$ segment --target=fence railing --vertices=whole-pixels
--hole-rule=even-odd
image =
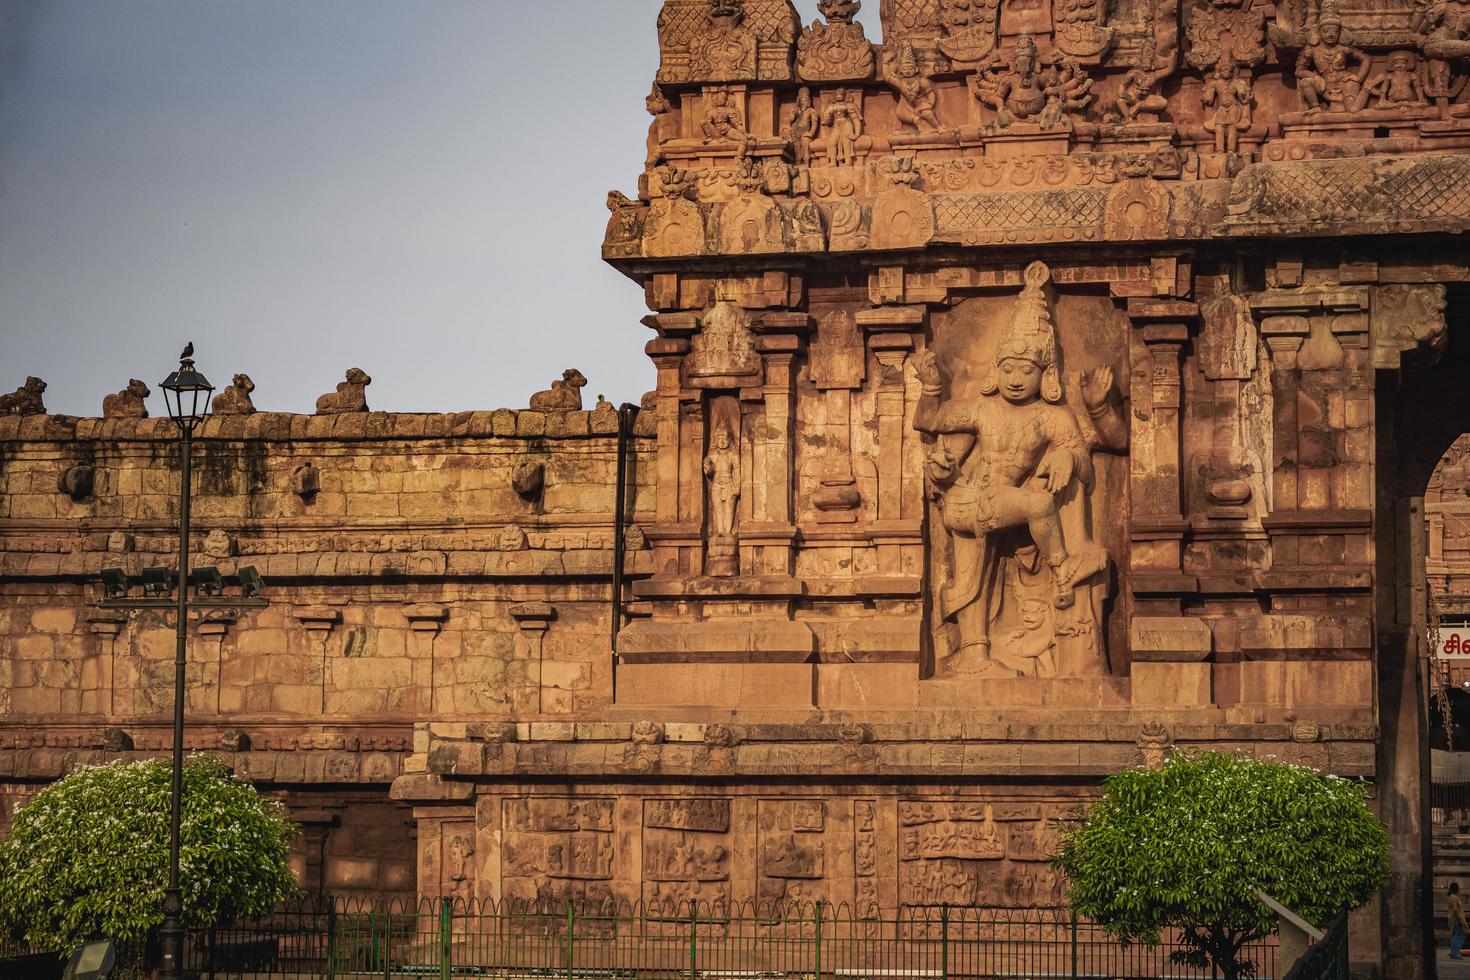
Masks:
[[[1175,963],[1172,954],[1184,946],[1167,934],[1160,946],[1125,945],[1063,908],[1010,909],[937,906],[908,907],[884,917],[861,917],[845,906],[684,904],[587,907],[511,903],[478,905],[446,900],[426,903],[313,902],[194,934],[186,953],[186,967],[206,977],[379,977],[384,978],[485,976],[579,980],[943,980],[950,978],[1208,978],[1212,971]],[[1277,948],[1274,937],[1247,949],[1258,979],[1276,980]]]

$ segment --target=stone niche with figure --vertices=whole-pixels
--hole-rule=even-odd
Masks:
[[[1107,650],[1126,648],[1126,630],[1108,631],[1126,618],[1108,616],[1114,606],[1115,556],[1127,553],[1126,527],[1107,515],[1127,512],[1126,454],[1130,430],[1115,383],[1128,332],[1127,320],[1104,295],[1075,295],[1059,306],[1052,294],[1051,270],[1041,261],[1027,266],[1019,296],[969,297],[933,320],[933,347],[914,358],[921,393],[912,425],[925,439],[924,481],[930,509],[930,574],[935,650],[941,674],[980,677],[1102,677],[1114,673]]]

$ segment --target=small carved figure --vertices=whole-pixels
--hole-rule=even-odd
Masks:
[[[885,53],[881,67],[883,78],[900,96],[895,116],[901,125],[912,127],[920,132],[936,132],[942,128],[936,113],[938,95],[934,83],[922,69],[916,52],[911,42],[904,40],[899,45],[896,55]]]
[[[37,377],[32,376],[27,378],[25,383],[14,392],[0,396],[0,415],[40,415],[47,414],[42,397],[47,387],[46,382]]]
[[[206,556],[218,559],[233,557],[238,549],[238,543],[229,533],[217,528],[207,534],[203,543],[203,551]]]
[[[520,527],[514,524],[506,524],[498,534],[495,543],[495,550],[505,552],[513,552],[526,550],[529,544],[526,533]]]
[[[371,383],[371,378],[358,367],[347,370],[344,382],[338,384],[335,393],[323,395],[317,401],[316,414],[323,415],[362,413],[369,411],[364,388]]]
[[[834,91],[831,99],[826,105],[823,113],[822,122],[828,134],[829,159],[834,166],[849,166],[855,162],[856,142],[863,134],[863,120],[862,111],[851,89],[839,88]]]
[[[717,428],[713,436],[711,448],[703,463],[703,472],[710,484],[711,537],[732,538],[735,532],[737,508],[741,492],[740,483],[740,451],[734,447],[729,433],[724,427]]]
[[[120,418],[141,419],[149,417],[144,400],[151,394],[149,387],[143,382],[137,379],[131,379],[126,389],[105,397],[103,407],[103,418]]]
[[[1389,53],[1387,68],[1371,78],[1367,83],[1364,90],[1376,109],[1394,109],[1426,106],[1428,101],[1418,67],[1416,53],[1406,50],[1400,50]]]
[[[466,910],[473,898],[474,889],[473,858],[475,852],[473,840],[469,835],[456,835],[450,839],[446,863],[446,869],[450,894]]]
[[[1419,0],[1410,27],[1419,38],[1420,46],[1425,58],[1423,83],[1426,98],[1435,104],[1443,118],[1449,118],[1449,108],[1452,100],[1457,100],[1470,81],[1470,76],[1455,76],[1451,62],[1470,56],[1470,14],[1465,13],[1463,5],[1445,0]]]
[[[733,142],[744,148],[752,139],[745,129],[745,122],[743,113],[739,107],[731,104],[731,93],[729,89],[720,86],[708,94],[709,103],[705,110],[702,128],[705,143],[724,142]]]
[[[1167,100],[1154,89],[1172,71],[1172,67],[1161,73],[1140,68],[1133,68],[1126,72],[1122,78],[1119,93],[1114,102],[1115,109],[1112,117],[1114,121],[1124,124],[1157,121],[1160,113],[1167,107]]]
[[[658,164],[662,158],[661,147],[663,141],[663,118],[673,112],[673,107],[656,81],[655,81],[646,100],[646,109],[653,118],[649,130],[647,142],[647,157],[646,166],[650,168]]]
[[[1411,21],[1411,29],[1420,36],[1421,49],[1431,64],[1437,62],[1443,65],[1443,73],[1448,75],[1449,63],[1455,60],[1470,57],[1470,17],[1460,3],[1449,0],[1421,0]]]
[[[564,371],[562,379],[553,381],[549,390],[538,392],[532,395],[530,401],[530,409],[540,411],[566,410],[579,411],[583,408],[581,389],[587,385],[587,378],[575,368]]]
[[[786,128],[785,137],[793,146],[795,164],[802,167],[809,166],[811,161],[811,146],[820,129],[821,120],[812,103],[810,90],[804,86],[798,92],[796,105],[791,119]]]
[[[1045,129],[1071,129],[1073,125],[1072,113],[1084,109],[1091,100],[1092,82],[1075,59],[1064,56],[1043,68],[1035,43],[1029,35],[1022,34],[1009,58],[998,52],[992,55],[968,81],[973,97],[995,111],[995,129],[1004,130],[1019,122],[1031,122]]]
[[[1372,64],[1366,53],[1350,45],[1343,35],[1341,20],[1335,0],[1323,0],[1318,22],[1297,60],[1296,73],[1299,94],[1305,113],[1358,111],[1363,108],[1367,97],[1361,86]]]
[[[852,24],[862,6],[861,0],[818,0],[818,11],[830,23],[837,23]]]
[[[1238,77],[1238,68],[1232,60],[1225,58],[1218,63],[1212,76],[1205,84],[1202,93],[1203,104],[1213,110],[1204,122],[1204,128],[1213,134],[1217,153],[1238,153],[1239,135],[1250,128],[1252,121],[1251,107],[1254,99],[1252,84],[1249,78]]]
[[[256,410],[251,399],[251,394],[256,387],[247,374],[238,374],[233,377],[232,385],[215,396],[210,410],[216,415],[245,415],[254,414]]]

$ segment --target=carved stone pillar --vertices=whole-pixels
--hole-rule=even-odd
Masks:
[[[84,698],[83,711],[92,710],[112,716],[117,713],[118,707],[115,700],[116,682],[116,639],[128,623],[126,616],[119,612],[98,611],[88,618],[90,632],[97,637],[96,646],[97,681],[96,688],[98,704],[95,709],[88,708]]]
[[[868,336],[868,346],[879,363],[880,379],[876,398],[879,436],[878,499],[875,527],[887,532],[887,540],[875,539],[878,553],[878,572],[881,577],[900,576],[904,570],[902,535],[894,537],[905,517],[904,502],[914,496],[905,492],[905,461],[910,440],[918,440],[907,425],[909,396],[905,371],[909,356],[915,347],[914,335],[923,333],[928,325],[928,312],[924,306],[885,306],[859,312],[857,321]]]
[[[690,461],[685,438],[685,402],[680,372],[683,357],[689,348],[688,339],[662,336],[648,344],[646,350],[654,361],[658,374],[656,418],[658,452],[656,466],[655,523],[647,532],[653,551],[655,569],[670,574],[698,574],[698,567],[690,558],[700,544],[703,504],[702,481],[691,486]],[[662,333],[695,329],[698,320],[692,315],[667,314],[649,319],[658,324]]]
[[[413,687],[419,699],[419,706],[422,711],[432,712],[436,706],[435,689],[435,640],[449,614],[447,607],[430,604],[421,604],[405,608],[404,613],[410,629],[408,653],[412,660],[412,675]]]
[[[223,642],[231,627],[237,622],[238,613],[232,610],[212,610],[203,614],[194,629],[199,639],[198,652],[191,655],[190,672],[193,677],[188,689],[189,711],[205,715],[222,713],[221,699]]]
[[[550,710],[570,710],[570,705],[550,705],[546,696],[545,672],[543,657],[543,640],[551,622],[556,616],[555,610],[550,604],[534,602],[511,606],[510,613],[520,631],[517,655],[526,661],[528,687],[524,692],[512,691],[511,696],[514,709],[517,713],[533,711],[540,713]]]
[[[752,454],[751,521],[741,535],[742,568],[755,577],[788,577],[793,573],[795,556],[794,467],[796,357],[803,344],[803,335],[810,327],[810,317],[804,313],[767,313],[760,318],[761,335],[755,345],[764,362],[764,384],[760,390],[760,404],[751,406],[761,414],[752,431]]]
[[[1182,506],[1182,468],[1180,420],[1182,403],[1181,353],[1189,334],[1188,323],[1198,315],[1194,304],[1171,300],[1131,299],[1127,308],[1135,329],[1136,342],[1141,345],[1148,374],[1144,388],[1134,385],[1135,404],[1131,422],[1132,545],[1130,559],[1135,594],[1173,593],[1191,588],[1182,575],[1182,542],[1186,526]],[[1152,612],[1178,611],[1178,598],[1155,605]]]
[[[328,641],[332,632],[342,621],[342,610],[320,607],[305,607],[294,610],[293,615],[306,631],[315,665],[309,674],[320,686],[320,710],[325,713],[328,707]]]

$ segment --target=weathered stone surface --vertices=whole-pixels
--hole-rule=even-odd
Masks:
[[[1468,414],[1452,324],[1462,321],[1470,254],[1456,238],[1470,212],[1470,120],[1458,103],[1468,49],[1444,17],[1306,3],[1269,13],[1232,2],[975,8],[960,22],[940,0],[885,2],[883,46],[867,41],[850,0],[822,0],[823,21],[803,29],[786,0],[666,0],[645,165],[635,195],[610,193],[605,257],[644,289],[657,380],[629,431],[626,554],[613,555],[619,413],[607,402],[582,412],[585,376],[571,368],[521,409],[404,416],[367,410],[367,376],[355,368],[311,417],[254,412],[249,378],[223,393],[199,436],[196,543],[228,579],[250,565],[265,575],[270,606],[200,623],[191,647],[187,710],[198,746],[225,750],[243,775],[283,790],[329,858],[301,869],[312,880],[464,898],[841,901],[874,914],[909,904],[1049,904],[1064,887],[1046,862],[1064,818],[1107,774],[1188,748],[1241,752],[1381,781],[1380,800],[1421,798],[1414,677],[1423,617],[1415,609],[1418,497],[1429,523],[1428,574],[1451,609],[1470,558],[1465,440],[1429,475]],[[173,554],[177,456],[170,422],[141,417],[137,391],[110,397],[105,420],[47,417],[35,378],[0,402],[0,807],[82,761],[165,751],[173,636],[160,612],[98,610],[95,581],[104,566],[135,574]],[[1414,895],[1420,815],[1386,806],[1402,895]],[[1382,921],[1404,936],[1413,903],[1389,897]],[[615,561],[626,579],[616,624],[609,599]]]

